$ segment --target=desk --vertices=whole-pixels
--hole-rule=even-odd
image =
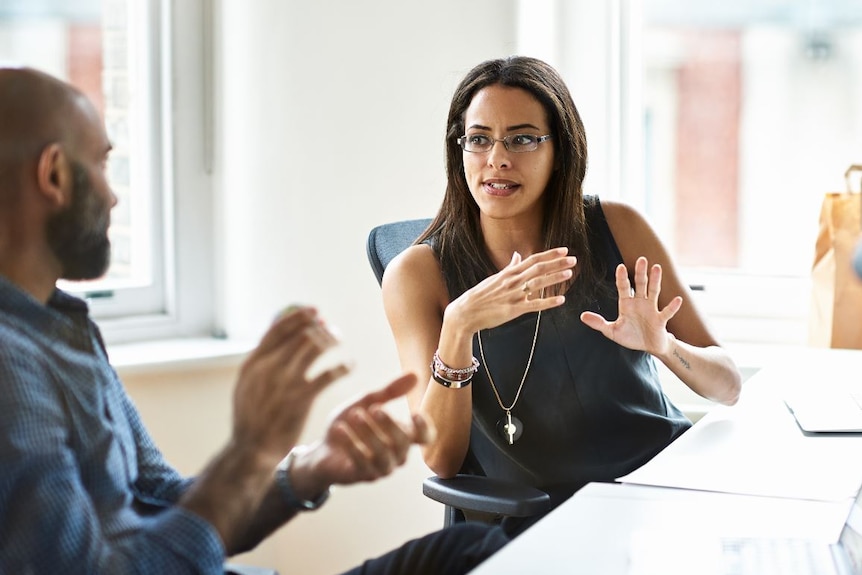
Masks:
[[[643,531],[689,541],[700,534],[743,535],[775,535],[835,540],[849,508],[849,501],[837,502],[786,499],[623,484],[594,484],[587,486],[473,571],[472,575],[572,575],[626,575],[629,571],[629,551],[633,537]],[[698,574],[699,570],[693,569],[689,573]]]
[[[834,385],[849,373],[862,380],[862,352],[837,352],[833,350],[807,350],[788,359],[788,365],[767,366],[747,382],[737,406],[715,408],[675,442],[640,469],[615,484],[589,484],[474,571],[474,575],[528,574],[568,574],[623,575],[629,573],[629,553],[633,540],[641,533],[660,534],[688,542],[713,535],[797,537],[835,541],[851,504],[852,495],[862,482],[862,435],[815,437],[803,435],[781,400],[786,386]]]

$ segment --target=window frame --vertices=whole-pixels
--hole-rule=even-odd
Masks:
[[[97,297],[88,299],[93,315],[108,344],[114,344],[188,337],[224,337],[216,325],[216,291],[213,280],[215,265],[212,156],[212,9],[209,2],[186,2],[175,0],[147,0],[140,3],[145,11],[146,24],[138,24],[137,31],[146,34],[147,55],[141,57],[146,64],[146,76],[151,80],[149,96],[152,107],[151,127],[154,133],[152,152],[146,164],[151,170],[150,188],[157,199],[153,205],[154,221],[160,221],[157,240],[161,242],[161,250],[154,255],[153,268],[160,268],[162,298],[158,306],[140,304],[133,291],[117,290],[112,298]],[[173,49],[181,38],[182,51]]]
[[[694,290],[693,295],[700,309],[709,319],[720,340],[727,342],[742,343],[803,345],[807,343],[811,284],[810,277],[767,273],[758,274],[748,271],[701,268],[680,266],[680,272]],[[619,198],[646,213],[646,200],[642,183],[644,171],[644,149],[636,143],[644,141],[642,76],[644,47],[643,27],[645,23],[643,0],[619,0],[618,32],[621,76],[620,85],[621,120],[620,141],[621,157]]]
[[[161,150],[170,145],[162,118],[168,108],[160,92],[165,78],[160,66],[161,41],[160,6],[158,2],[140,2],[127,2],[127,40],[125,49],[130,53],[128,69],[135,96],[132,100],[139,102],[136,112],[142,118],[133,120],[141,134],[130,141],[128,150],[121,151],[130,155],[132,168],[131,185],[148,196],[144,201],[149,213],[149,251],[152,255],[149,265],[149,283],[142,285],[138,280],[113,278],[82,282],[59,281],[58,286],[65,290],[88,300],[94,319],[106,322],[127,321],[131,318],[165,313],[168,309],[166,301],[171,289],[164,254],[170,253],[173,247],[164,232],[168,222],[163,216],[163,205],[170,192],[165,164],[161,157]],[[111,157],[117,157],[121,152],[116,146]]]

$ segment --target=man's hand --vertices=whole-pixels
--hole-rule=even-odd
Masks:
[[[310,371],[313,363],[338,342],[319,318],[314,308],[302,307],[288,310],[278,317],[242,366],[234,393],[233,434],[230,441],[199,476],[178,503],[211,523],[218,532],[229,554],[250,549],[293,515],[296,510],[287,509],[273,479],[276,465],[295,445],[302,432],[313,403],[322,390],[349,371],[347,365],[341,364],[321,370]]]
[[[323,389],[349,372],[347,365],[339,364],[309,376],[309,370],[315,360],[338,342],[319,318],[314,308],[302,307],[286,313],[276,319],[257,347],[242,366],[234,397],[234,410],[233,441],[243,447],[274,463],[281,459],[296,443],[304,427],[313,402]]]
[[[421,416],[413,416],[409,422],[398,422],[383,409],[385,403],[404,396],[418,382],[415,374],[406,374],[379,390],[369,393],[335,413],[323,440],[315,444],[307,451],[298,455],[291,470],[291,481],[298,496],[312,500],[332,484],[348,484],[375,480],[387,475],[405,462],[410,447],[414,444],[423,444],[432,440],[433,430]]]

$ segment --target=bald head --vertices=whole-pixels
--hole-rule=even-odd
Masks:
[[[70,85],[42,72],[28,68],[0,68],[0,202],[11,199],[9,194],[14,194],[21,185],[22,171],[37,161],[39,154],[49,144],[55,142],[74,148],[75,125],[81,113],[89,104],[82,93]]]

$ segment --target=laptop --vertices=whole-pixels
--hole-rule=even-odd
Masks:
[[[790,539],[750,538],[722,538],[722,553],[723,575],[775,574],[826,575],[862,575],[862,489],[859,490],[836,543]]]
[[[666,539],[659,541],[655,532],[648,538],[633,538],[631,551],[629,575],[671,575],[696,573],[702,575],[862,575],[862,488],[860,488],[836,543],[831,543],[821,540],[792,539],[761,537],[731,537],[692,533],[670,544]]]
[[[845,389],[843,390],[813,391],[788,395],[784,400],[785,404],[792,414],[800,428],[806,433],[862,433],[862,391]]]

